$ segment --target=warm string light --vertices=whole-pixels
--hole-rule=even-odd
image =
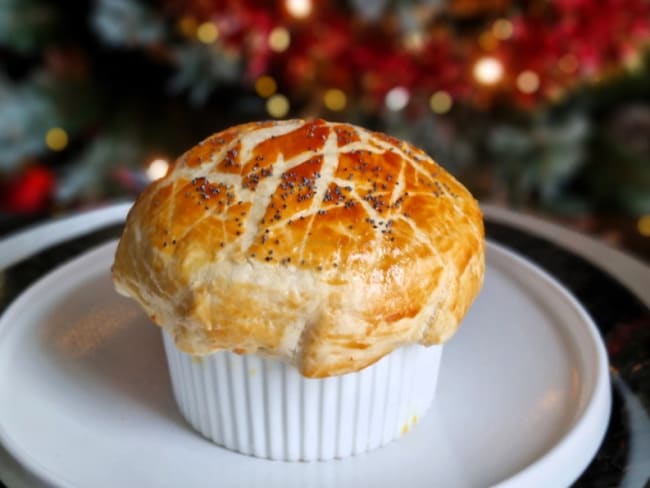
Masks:
[[[637,228],[639,232],[642,236],[649,237],[650,237],[650,214],[648,214],[641,216],[638,220],[637,224]]]
[[[570,53],[569,53],[562,56],[558,61],[558,66],[561,71],[567,74],[571,74],[575,72],[578,68],[579,64],[578,60],[576,56]]]
[[[492,51],[497,48],[498,44],[497,38],[490,31],[486,31],[481,34],[478,39],[478,42],[481,48],[485,51]]]
[[[623,63],[626,69],[632,72],[638,71],[642,69],[643,63],[643,55],[639,52],[631,52],[626,54],[623,60]]]
[[[565,94],[565,90],[560,86],[556,84],[551,84],[545,88],[544,92],[546,97],[550,100],[554,102],[558,102],[562,99]]]
[[[344,109],[347,103],[347,98],[345,94],[342,90],[338,89],[330,89],[325,92],[323,99],[323,102],[326,107],[327,108],[332,111],[340,111]]]
[[[275,80],[271,76],[265,75],[257,79],[255,83],[255,91],[260,97],[267,98],[274,94],[277,90],[277,84]]]
[[[45,141],[46,145],[50,150],[55,151],[60,151],[66,148],[68,144],[68,136],[65,130],[59,127],[55,127],[48,130],[45,136]]]
[[[410,97],[408,90],[403,87],[399,86],[394,88],[393,88],[386,94],[385,101],[386,106],[389,110],[394,111],[399,111],[405,108],[408,104]]]
[[[473,77],[480,83],[486,85],[494,85],[501,81],[503,77],[503,66],[500,60],[493,57],[483,57],[478,59],[473,68]]]
[[[504,41],[512,37],[513,31],[513,25],[508,19],[497,19],[492,25],[490,29],[482,33],[478,38],[478,45],[485,51],[494,51],[498,46],[500,41]]]
[[[449,112],[453,104],[453,100],[449,93],[443,90],[439,90],[432,94],[429,101],[430,107],[433,112],[437,114],[443,114]]]
[[[516,81],[517,86],[520,91],[527,94],[531,94],[535,92],[539,89],[540,84],[540,80],[538,75],[534,72],[530,70],[527,70],[520,73],[517,78]]]
[[[183,16],[178,22],[177,26],[180,33],[187,37],[192,37],[196,35],[197,27],[197,22],[193,17],[189,16]]]
[[[423,33],[419,31],[412,31],[414,32],[409,32],[406,36],[404,40],[404,44],[406,48],[412,51],[420,51],[424,46],[425,42]]]
[[[147,177],[150,181],[154,181],[164,177],[167,173],[169,167],[169,163],[165,159],[157,158],[152,161],[148,166],[145,172]]]
[[[289,101],[285,95],[279,94],[275,94],[268,99],[266,105],[267,112],[274,118],[281,118],[287,115],[289,111],[290,107]]]
[[[498,19],[493,23],[492,28],[492,32],[495,37],[500,40],[507,40],[512,36],[513,32],[513,26],[512,22],[506,19]]]
[[[300,19],[309,16],[312,10],[312,4],[311,0],[285,0],[285,6],[289,14],[296,18]]]
[[[286,28],[282,27],[275,27],[270,33],[268,38],[268,42],[269,46],[273,51],[278,52],[283,52],[289,47],[290,43],[290,33]]]
[[[401,37],[402,47],[409,51],[418,51],[439,39],[445,41],[454,41],[458,35],[464,43],[473,42],[462,50],[464,56],[476,49],[481,51],[477,56],[501,59],[500,61],[491,61],[492,67],[479,61],[474,67],[475,58],[469,58],[469,73],[476,85],[500,85],[507,81],[508,86],[516,93],[540,93],[546,97],[554,81],[563,88],[573,83],[571,77],[581,73],[586,77],[591,70],[579,64],[578,58],[569,52],[572,48],[571,32],[564,32],[560,38],[565,51],[558,56],[555,51],[546,53],[542,42],[536,47],[527,45],[524,38],[529,28],[535,28],[537,16],[529,20],[527,8],[522,7],[521,12],[514,13],[511,19],[505,11],[496,17],[486,16],[488,21],[481,20],[482,28],[477,32],[457,32],[440,29],[436,26],[407,25]],[[299,41],[294,37],[303,29],[311,29],[312,23],[320,25],[322,18],[320,4],[312,0],[281,0],[280,11],[253,22],[257,33],[245,45],[261,52],[271,50],[271,54],[292,52]],[[216,11],[203,20],[211,20],[203,24],[191,15],[185,14],[176,20],[176,30],[194,40],[209,43],[223,40],[235,54],[245,46],[232,41],[239,41],[240,27],[244,25],[237,17],[246,14],[245,8],[232,17],[218,17]],[[318,86],[320,71],[316,68],[321,50],[328,50],[326,45],[319,46],[308,36],[300,41],[300,52],[288,53],[283,56],[286,65],[291,67],[290,75],[294,80],[309,79],[312,87]],[[525,76],[513,65],[506,64],[509,54],[517,53],[518,61],[526,59],[526,50],[537,50],[536,56],[546,56],[535,67],[538,83],[535,83],[535,75]],[[427,67],[416,62],[408,87],[418,93],[426,85]],[[453,65],[455,69],[467,69],[467,59],[451,57],[440,65]],[[275,63],[275,58],[266,54],[250,72],[260,69],[269,69],[270,63]],[[381,69],[370,66],[366,78],[383,76]],[[333,69],[349,69],[345,59],[338,59]],[[347,22],[346,15],[332,11],[332,16],[343,22]],[[379,92],[385,94],[380,82],[377,89],[366,90],[370,96]],[[624,44],[621,53],[635,51],[633,44]],[[623,59],[629,59],[631,69],[640,58],[629,55]],[[345,39],[344,31],[332,31],[332,37]],[[472,98],[469,92],[457,92],[459,98]],[[477,105],[487,104],[488,97],[478,97]],[[547,32],[530,30],[545,38]],[[394,54],[407,55],[402,48],[400,52],[390,51]],[[603,64],[607,57],[602,50]],[[595,30],[593,42],[597,42]],[[536,102],[531,98],[527,103]]]
[[[219,33],[217,26],[211,22],[204,22],[198,26],[196,33],[197,37],[199,41],[205,44],[209,44],[213,43],[217,40]]]

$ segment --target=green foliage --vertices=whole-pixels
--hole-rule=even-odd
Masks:
[[[12,83],[5,78],[0,78],[0,162],[0,172],[7,172],[17,167],[24,159],[37,156],[47,151],[45,144],[45,135],[51,127],[63,127],[71,136],[86,127],[97,118],[97,103],[87,84],[76,81],[63,81],[54,79],[43,73],[38,73],[22,83]]]
[[[19,68],[0,71],[0,175],[9,175],[34,160],[52,164],[58,176],[56,199],[60,205],[71,205],[76,201],[101,198],[128,191],[115,185],[116,169],[143,168],[145,162],[160,154],[170,159],[205,135],[239,121],[266,118],[263,99],[253,95],[240,52],[223,46],[221,37],[209,46],[174,30],[174,21],[158,4],[136,0],[99,0],[80,4],[73,21],[60,3],[43,0],[0,0],[0,44],[2,55]],[[482,111],[456,102],[446,115],[431,115],[427,99],[412,99],[408,109],[400,112],[382,111],[349,98],[347,110],[339,118],[391,133],[422,147],[483,197],[505,192],[511,203],[525,204],[536,203],[560,212],[576,212],[596,207],[617,208],[636,215],[650,211],[650,55],[633,71],[598,88],[582,88],[556,104],[528,111],[511,106]],[[427,16],[441,7],[441,0],[350,0],[338,3],[363,22],[376,22],[386,11],[395,11],[397,25],[404,34],[420,31],[416,10]],[[297,91],[291,110],[298,115],[316,116],[322,93],[310,92],[308,87],[286,87],[280,78],[280,92]],[[71,139],[65,152],[53,154],[45,145],[45,134],[53,127],[63,127]],[[67,59],[65,48],[71,46],[79,56]],[[53,50],[59,50],[59,56],[49,56]]]
[[[114,179],[112,174],[116,166],[125,167],[138,167],[144,159],[145,151],[141,142],[134,137],[124,133],[112,133],[99,136],[93,139],[75,159],[63,171],[57,187],[57,199],[61,204],[66,204],[76,200],[95,201],[100,199],[106,195],[108,187]]]
[[[194,106],[200,106],[204,104],[212,93],[222,84],[233,83],[241,79],[242,68],[237,57],[230,55],[215,47],[198,44],[192,44],[174,49],[177,62],[177,72],[169,84],[172,91],[176,93],[185,91],[189,92],[189,99]]]
[[[0,46],[5,46],[22,53],[26,53],[33,50],[45,41],[52,37],[59,19],[59,14],[53,4],[44,0],[0,0]]]
[[[141,45],[150,45],[164,40],[165,34],[165,24],[159,12],[136,0],[97,0],[95,9],[92,16],[92,22],[96,32],[107,44],[118,47],[131,47]]]
[[[536,194],[544,205],[561,209],[562,193],[565,185],[571,179],[584,163],[585,144],[589,133],[589,122],[584,113],[576,111],[559,120],[546,113],[534,114],[531,118],[516,126],[509,124],[499,124],[489,132],[489,146],[491,150],[491,159],[496,163],[495,168],[502,176],[513,199],[520,204]]]
[[[61,118],[51,100],[46,96],[45,92],[32,85],[23,85],[17,86],[4,79],[0,79],[0,148],[0,171],[5,172],[14,169],[26,157],[42,153],[45,149],[44,135],[49,128],[62,122]]]
[[[622,108],[594,133],[592,148],[584,175],[585,183],[594,199],[608,205],[620,208],[633,215],[640,215],[650,212],[650,106],[631,105]]]

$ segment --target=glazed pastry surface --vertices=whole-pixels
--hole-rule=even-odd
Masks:
[[[389,136],[342,123],[290,120],[239,125],[209,137],[180,157],[165,176],[142,193],[131,210],[114,260],[113,279],[118,291],[137,300],[155,323],[171,332],[179,349],[198,356],[221,350],[277,356],[295,365],[305,377],[323,377],[361,370],[400,346],[413,343],[440,344],[452,336],[482,285],[484,270],[484,231],[480,207],[468,191],[421,150]]]

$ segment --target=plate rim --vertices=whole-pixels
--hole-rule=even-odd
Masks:
[[[588,334],[592,351],[587,357],[594,357],[596,366],[594,376],[586,402],[559,439],[545,452],[530,463],[509,477],[498,482],[494,487],[507,488],[515,486],[533,486],[542,481],[546,483],[550,480],[544,474],[549,470],[563,472],[551,466],[567,456],[567,451],[572,452],[578,447],[580,452],[589,452],[580,463],[575,463],[575,457],[570,464],[573,468],[571,474],[555,479],[569,484],[579,477],[598,450],[603,440],[611,414],[611,390],[609,374],[609,363],[603,340],[591,317],[580,302],[556,278],[539,266],[503,245],[486,239],[486,251],[494,252],[502,258],[513,261],[526,272],[534,275],[557,295],[561,296],[579,317]],[[84,269],[83,262],[95,255],[105,253],[107,248],[115,247],[119,239],[112,239],[104,243],[95,246],[52,269],[27,287],[11,302],[0,316],[0,345],[11,329],[11,324],[17,322],[8,319],[21,317],[17,312],[25,307],[31,296],[55,282],[59,273],[76,267]],[[45,485],[70,488],[80,488],[76,484],[56,473],[32,458],[6,430],[0,418],[0,442],[20,465]],[[591,439],[588,449],[584,450],[581,438],[586,436]],[[587,347],[586,343],[575,344],[578,350]],[[590,425],[598,421],[598,425],[590,429]]]
[[[530,272],[538,275],[546,285],[562,296],[579,316],[583,325],[586,326],[594,351],[597,365],[594,376],[594,382],[587,402],[559,441],[534,461],[513,475],[497,483],[494,488],[511,488],[517,486],[536,486],[535,479],[539,480],[541,471],[548,469],[547,465],[567,457],[566,451],[572,451],[580,441],[580,437],[587,435],[588,424],[598,421],[602,417],[606,421],[601,421],[595,432],[591,432],[593,438],[587,450],[588,454],[581,463],[564,463],[574,465],[574,473],[567,477],[555,479],[562,485],[568,485],[577,479],[594,457],[603,441],[611,415],[611,385],[609,373],[609,361],[603,339],[591,316],[570,290],[563,286],[561,282],[544,269],[503,245],[487,241],[499,252]],[[548,479],[544,479],[544,484],[548,483]]]

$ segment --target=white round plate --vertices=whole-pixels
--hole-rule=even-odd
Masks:
[[[115,247],[115,241],[85,254],[50,273],[21,295],[7,310],[0,322],[0,440],[21,464],[45,483],[68,487],[197,487],[201,486],[320,487],[544,486],[562,486],[571,483],[589,463],[602,439],[608,421],[611,399],[605,351],[597,330],[580,305],[547,274],[505,249],[488,244],[486,283],[457,335],[445,346],[436,400],[428,415],[404,437],[386,447],[358,457],[322,463],[286,463],[261,460],[226,451],[196,434],[182,419],[176,407],[170,385],[160,333],[134,303],[114,293],[109,273]]]

